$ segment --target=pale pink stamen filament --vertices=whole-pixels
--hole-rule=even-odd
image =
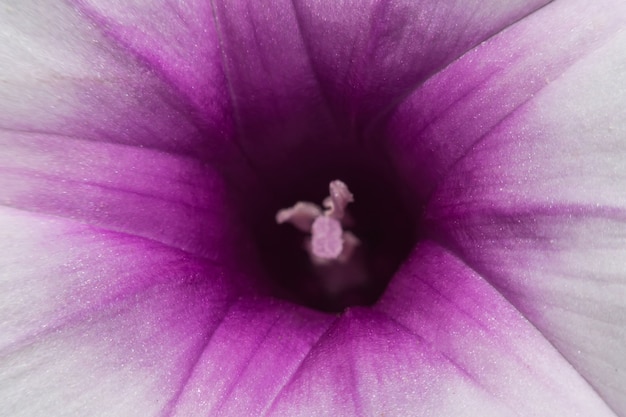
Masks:
[[[293,207],[280,210],[276,215],[276,223],[281,224],[286,222],[290,223],[303,232],[310,232],[313,223],[316,218],[322,215],[320,208],[312,203],[306,202],[298,202]]]

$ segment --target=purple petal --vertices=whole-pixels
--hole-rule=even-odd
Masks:
[[[349,121],[351,128],[361,129],[384,110],[388,109],[417,85],[479,43],[546,4],[550,0],[515,0],[503,2],[498,0],[456,2],[452,1],[376,0],[360,1],[324,2],[304,0],[294,2],[300,29],[317,78],[336,119]]]
[[[0,284],[0,381],[3,414],[12,415],[34,415],[44,412],[51,415],[158,415],[183,384],[208,339],[223,318],[229,306],[251,289],[244,289],[236,273],[202,259],[148,240],[100,230],[71,221],[55,219],[4,208],[0,211],[0,249],[3,256]]]
[[[5,132],[0,139],[0,202],[7,206],[72,218],[107,229],[149,238],[211,259],[225,261],[229,255],[232,262],[238,263],[234,251],[241,257],[246,246],[242,241],[246,239],[247,233],[232,210],[227,189],[219,174],[205,165],[191,158],[163,153],[155,150],[29,133]]]
[[[221,125],[224,129],[230,121],[226,80],[224,76],[218,34],[216,30],[211,2],[205,0],[148,2],[138,0],[124,1],[77,0],[72,1],[83,14],[100,28],[104,38],[137,60],[139,65],[149,70],[196,110],[194,115],[207,125]]]
[[[138,239],[134,240],[59,221],[5,212],[3,217],[13,221],[14,228],[32,230],[31,245],[63,235],[65,243],[40,263],[25,263],[23,251],[16,250],[10,276],[19,278],[21,285],[3,287],[2,316],[21,320],[3,325],[2,333],[15,340],[15,330],[28,337],[2,346],[3,378],[18,378],[19,383],[2,385],[6,410],[28,414],[44,408],[55,415],[69,410],[78,415],[135,415],[139,406],[143,415],[261,415],[377,414],[446,415],[507,415],[513,410],[524,415],[543,415],[549,411],[611,415],[594,391],[533,327],[482,279],[444,250],[428,243],[420,247],[397,277],[387,295],[375,309],[353,309],[339,319],[260,298],[233,298],[228,283],[201,261],[195,263],[184,254]],[[101,255],[101,263],[93,263],[94,249]],[[139,251],[151,266],[137,260]],[[42,270],[48,271],[44,282],[39,277]],[[67,279],[82,285],[66,285]]]
[[[100,5],[85,1],[78,5],[69,5],[59,2],[42,5],[38,2],[28,0],[7,8],[0,18],[3,30],[0,54],[3,58],[0,67],[3,78],[3,94],[0,103],[0,128],[65,136],[86,140],[111,142],[165,150],[173,153],[200,156],[206,160],[230,166],[238,152],[232,139],[233,122],[213,19],[202,12],[199,4],[196,9],[141,2],[104,2]],[[124,13],[125,7],[129,7],[135,13]],[[198,37],[202,42],[191,42]]]
[[[429,242],[420,246],[394,280],[386,295],[375,309],[354,308],[345,313],[318,342],[273,405],[269,415],[409,415],[415,416],[501,415],[613,415],[594,391],[544,338],[484,280],[446,251]]]
[[[215,2],[216,19],[226,58],[225,67],[240,136],[238,140],[245,155],[272,185],[284,183],[285,172],[311,172],[332,154],[346,152],[345,147],[359,141],[365,124],[401,99],[410,89],[478,43],[544,4],[545,0],[524,1],[502,4],[497,2],[456,5],[446,2],[429,5],[424,2],[342,2],[313,2],[282,0],[261,3],[238,0],[229,2]],[[393,27],[395,32],[386,33]],[[451,24],[455,30],[448,30]]]
[[[614,13],[613,1],[595,2],[577,1],[568,3],[558,2],[548,6],[521,21],[467,54],[444,70],[433,76],[402,103],[392,117],[386,132],[387,146],[397,168],[402,172],[418,198],[426,198],[432,193],[441,177],[478,142],[507,119],[515,115],[517,110],[579,60],[611,38],[622,28],[624,17],[619,13]],[[597,68],[587,81],[592,84],[605,75]],[[586,102],[576,101],[583,107]],[[555,104],[558,109],[563,104]]]
[[[622,29],[626,19],[626,7],[620,2],[581,2],[565,8],[588,22],[581,30],[592,43],[581,40],[575,30],[573,40],[585,53],[573,55],[557,77],[483,135],[449,171],[439,185],[427,210],[429,220],[461,254],[468,264],[482,274],[518,308],[576,368],[618,413],[625,413],[626,362],[620,348],[626,344],[624,299],[626,295],[624,240],[624,185],[626,175],[624,138],[626,131],[622,109],[626,107],[626,96],[623,92],[626,38]],[[473,131],[473,123],[468,120],[468,131]],[[527,53],[538,54],[534,47]],[[560,8],[555,4],[554,17]]]
[[[244,294],[258,293],[238,279],[235,273],[198,258],[145,239],[130,237],[71,222],[2,209],[2,232],[3,274],[0,283],[0,380],[13,382],[0,384],[4,410],[12,415],[33,415],[45,410],[51,415],[160,415],[169,411],[186,415],[203,415],[203,410],[223,410],[226,415],[258,414],[278,393],[288,378],[333,319],[329,316],[263,298],[250,298]]]
[[[289,382],[304,360],[310,356],[312,347],[333,321],[333,317],[266,299],[242,300],[231,308],[219,327],[205,347],[185,385],[172,403],[172,415],[181,416],[223,415],[227,416],[262,415]]]

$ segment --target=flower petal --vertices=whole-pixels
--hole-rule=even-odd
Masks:
[[[301,36],[291,0],[277,0],[269,2],[261,2],[250,0],[215,1],[214,6],[218,30],[224,55],[224,64],[238,131],[237,141],[243,152],[264,181],[276,189],[292,176],[284,174],[312,171],[320,164],[320,156],[328,156],[329,147],[343,142],[320,94],[320,90]]]
[[[395,112],[387,128],[386,143],[395,165],[401,172],[414,193],[423,200],[433,192],[443,175],[476,143],[554,80],[576,62],[622,29],[624,17],[614,11],[616,2],[611,0],[592,2],[578,1],[554,2],[517,23],[467,54],[444,70],[435,75],[403,102]],[[598,69],[594,78],[604,76]]]
[[[570,64],[569,68],[486,134],[451,170],[440,185],[427,209],[427,217],[469,264],[496,286],[561,352],[620,415],[626,413],[626,362],[621,349],[626,343],[626,283],[623,272],[626,268],[626,225],[624,185],[626,181],[626,126],[623,110],[626,106],[626,57],[623,52],[626,47],[626,32],[621,28],[600,41]],[[576,13],[584,16],[590,28],[606,29],[614,27],[614,22],[626,23],[626,8],[622,2],[604,1],[590,5],[580,1]]]
[[[202,416],[210,414],[233,415],[259,415],[272,401],[334,317],[266,298],[250,298],[259,293],[247,276],[149,240],[101,230],[73,222],[2,208],[0,212],[0,236],[2,259],[0,279],[0,394],[4,411],[14,416],[43,414],[111,416],[162,415]]]
[[[477,44],[548,3],[549,0],[470,1],[360,0],[339,1],[295,0],[294,4],[298,17],[299,26],[317,78],[336,118],[341,118],[360,131],[384,110],[388,110],[417,85]]]
[[[209,125],[214,125],[229,119],[228,94],[226,82],[223,72],[222,57],[211,2],[204,0],[188,0],[181,2],[167,0],[157,1],[133,0],[128,1],[112,0],[72,0],[85,17],[96,24],[107,39],[152,71],[177,93],[182,95],[196,110],[195,116]]]
[[[165,153],[151,149],[130,147],[125,145],[86,141],[47,135],[3,131],[0,135],[0,203],[7,206],[76,219],[95,226],[145,237],[203,256],[224,262],[228,256],[234,265],[241,264],[239,258],[246,249],[247,234],[232,207],[229,193],[220,175],[195,159]]]
[[[223,74],[213,20],[199,13],[192,20],[168,1],[166,5],[153,2],[104,2],[100,5],[82,2],[79,6],[58,2],[42,4],[37,1],[27,0],[18,2],[3,1],[0,5],[0,77],[3,86],[0,96],[0,125],[2,129],[55,134],[88,140],[120,143],[203,157],[207,160],[232,163],[233,155],[239,155],[232,141],[232,123],[226,83]],[[120,13],[127,6],[138,13]],[[97,15],[104,8],[109,15]],[[162,42],[164,36],[168,36],[168,42]]]
[[[241,275],[204,260],[148,240],[100,230],[73,222],[1,208],[0,225],[2,264],[0,271],[0,384],[3,412],[13,416],[50,415],[74,415],[115,416],[159,415],[183,384],[207,340],[225,315],[229,305],[251,289],[242,286]]]
[[[539,416],[548,415],[582,415],[609,416],[613,414],[594,391],[543,337],[491,286],[447,251],[431,243],[423,243],[418,248],[395,278],[383,300],[373,309],[354,308],[345,313],[316,345],[275,402],[269,415],[315,416],[320,415],[502,416],[509,415]]]
[[[215,415],[225,416],[262,415],[306,357],[315,343],[334,320],[332,316],[263,298],[239,300],[230,310],[205,347],[185,385],[168,412],[179,417]]]
[[[390,108],[417,84],[481,41],[544,4],[549,0],[490,2],[488,6],[483,2],[460,6],[453,2],[378,1],[366,2],[332,2],[280,0],[262,3],[246,0],[225,2],[215,2],[217,24],[225,55],[225,67],[240,134],[238,140],[244,152],[267,181],[274,186],[285,182],[285,172],[316,172],[315,166],[324,163],[337,169],[326,161],[336,154],[346,156],[355,151],[344,149],[362,139],[363,128],[384,110]]]

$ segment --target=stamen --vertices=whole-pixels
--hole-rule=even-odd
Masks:
[[[315,220],[312,226],[311,235],[311,246],[312,254],[323,259],[337,259],[343,250],[343,240],[342,236],[343,232],[340,222],[328,216],[318,216]]]
[[[345,211],[345,207],[354,200],[353,194],[349,190],[345,183],[339,180],[335,180],[330,183],[329,188],[329,196],[324,200],[323,205],[327,209],[324,214],[335,219],[340,220],[344,217]]]
[[[280,210],[276,215],[276,221],[279,225],[287,221],[303,232],[310,232],[314,221],[318,217],[322,215],[322,213],[318,206],[308,202],[299,202],[290,208]]]
[[[329,183],[329,196],[323,201],[324,211],[314,204],[309,202],[298,202],[293,207],[280,210],[276,215],[276,222],[280,224],[288,222],[303,232],[310,233],[311,237],[305,242],[305,246],[314,264],[321,265],[333,260],[342,263],[347,262],[360,242],[353,234],[343,229],[347,224],[346,206],[355,200],[353,195],[343,181],[336,180]]]

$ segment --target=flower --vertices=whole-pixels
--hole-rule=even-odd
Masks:
[[[622,348],[626,341],[624,218],[626,70],[626,5],[619,0],[403,1],[98,1],[39,2],[26,0],[0,3],[0,41],[0,398],[6,415],[148,416],[245,415],[626,415],[626,376]],[[354,194],[355,233],[369,249],[365,265],[375,279],[356,298],[329,299],[324,287],[305,280],[308,260],[291,231],[274,224],[275,212],[300,200],[321,201],[331,180],[344,179]]]

